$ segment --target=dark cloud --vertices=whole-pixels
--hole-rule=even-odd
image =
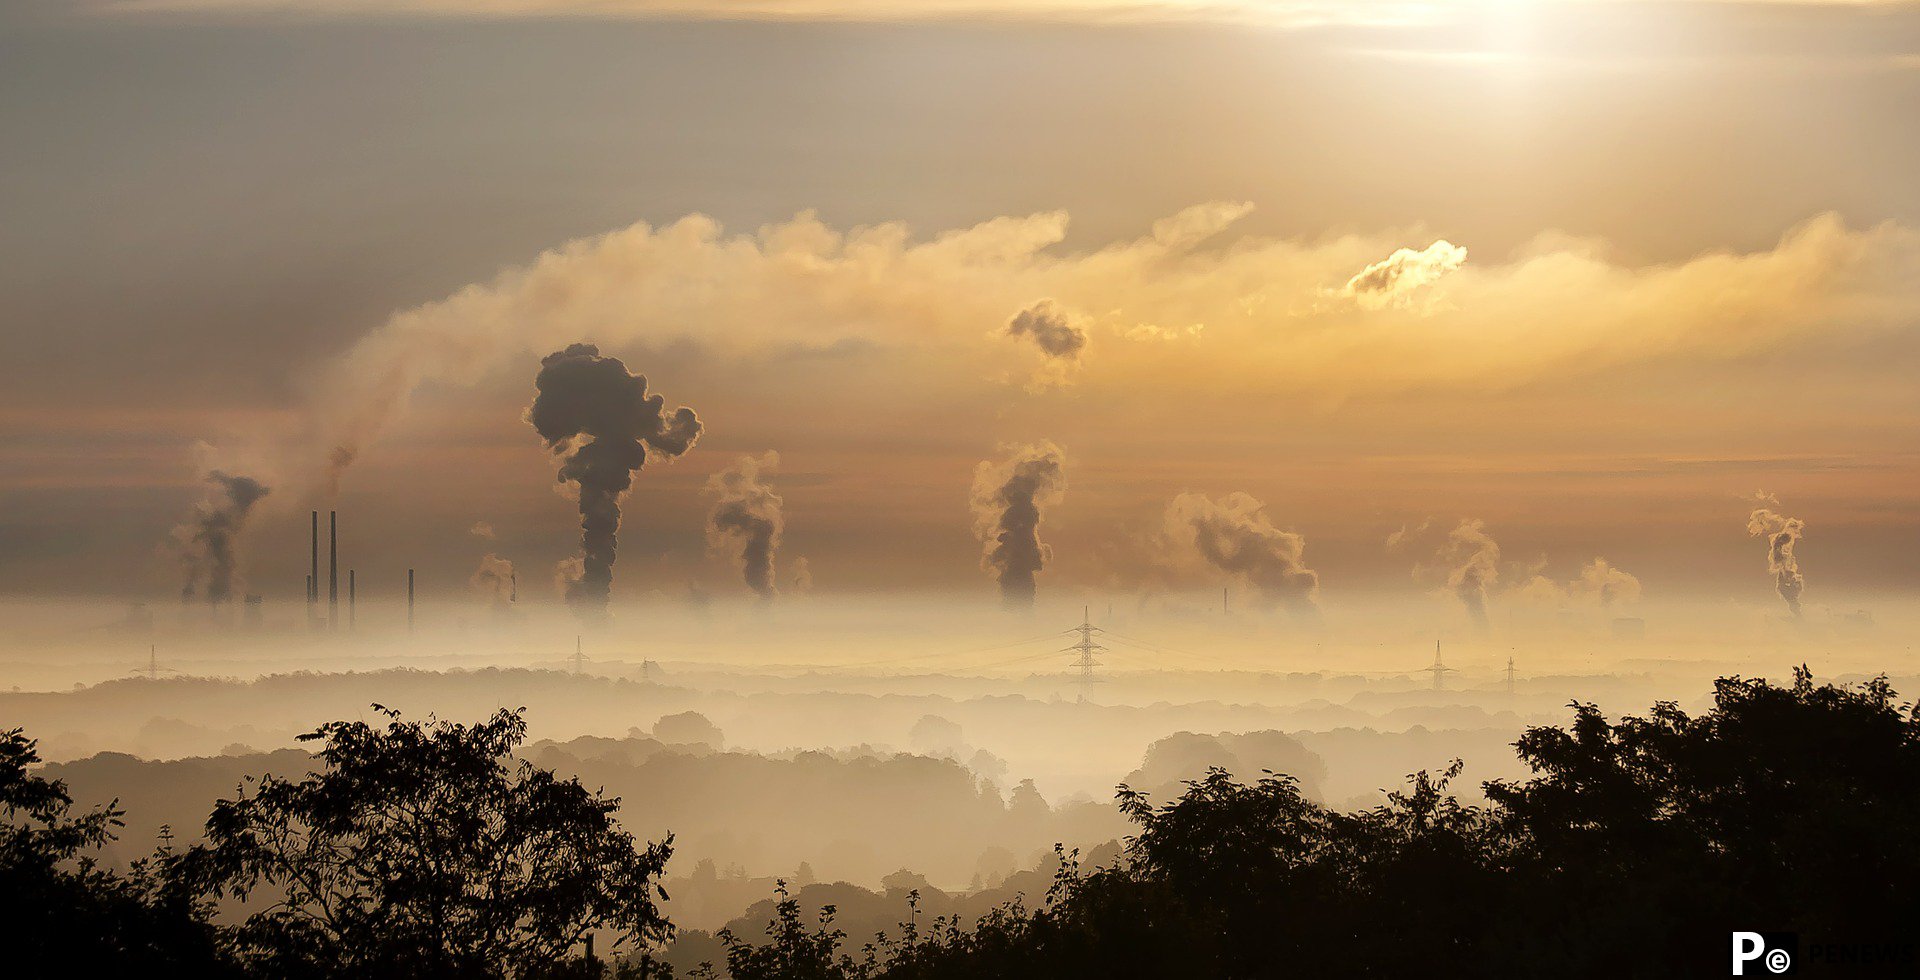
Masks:
[[[971,496],[976,535],[984,542],[983,567],[994,575],[1006,604],[1015,607],[1031,606],[1036,596],[1036,576],[1052,558],[1052,549],[1040,540],[1038,532],[1044,508],[1060,501],[1066,489],[1064,454],[1060,448],[1045,440],[1034,445],[1013,447],[1002,461],[982,461],[976,469]]]
[[[537,395],[526,416],[551,451],[562,459],[557,479],[577,485],[582,532],[582,553],[577,575],[564,578],[567,600],[584,616],[604,616],[609,599],[621,514],[621,499],[631,486],[632,476],[651,458],[675,458],[691,450],[704,428],[692,409],[683,406],[667,413],[662,396],[648,393],[646,377],[630,373],[620,359],[600,355],[596,346],[579,342],[544,358],[536,382]]]

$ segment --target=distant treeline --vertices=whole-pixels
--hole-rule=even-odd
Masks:
[[[117,827],[112,808],[76,812],[63,786],[38,774],[33,742],[18,729],[0,737],[0,943],[27,976],[495,977],[700,976],[794,980],[981,978],[1371,976],[1609,977],[1725,975],[1732,932],[1792,933],[1806,973],[1838,955],[1869,960],[1875,973],[1913,973],[1920,889],[1920,709],[1898,703],[1884,678],[1855,687],[1814,684],[1803,668],[1787,687],[1733,677],[1717,682],[1713,708],[1693,717],[1668,702],[1614,723],[1578,702],[1569,727],[1533,727],[1515,745],[1532,777],[1484,785],[1485,805],[1463,804],[1449,785],[1460,769],[1415,774],[1379,807],[1345,812],[1312,800],[1291,775],[1208,771],[1163,802],[1123,786],[1116,801],[1134,828],[1124,847],[1085,861],[1062,848],[1049,886],[990,909],[935,908],[911,876],[889,879],[899,925],[871,939],[843,935],[833,906],[815,910],[777,884],[764,927],[685,937],[672,965],[661,954],[673,938],[660,887],[674,841],[641,842],[620,827],[617,802],[514,752],[526,739],[523,717],[507,710],[472,726],[382,716],[321,727],[315,770],[300,779],[260,777],[215,805],[199,844],[161,847],[123,872],[92,860]],[[1001,887],[1037,884],[1017,871]],[[689,965],[696,944],[711,958]]]

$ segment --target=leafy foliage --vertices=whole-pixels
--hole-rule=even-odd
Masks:
[[[1381,806],[1356,813],[1333,812],[1304,797],[1294,779],[1270,774],[1246,784],[1215,768],[1164,805],[1122,785],[1118,804],[1137,828],[1120,865],[1083,874],[1070,855],[1041,907],[1011,903],[969,927],[943,920],[924,933],[913,922],[867,946],[865,960],[834,959],[830,922],[811,932],[798,928],[797,909],[769,938],[808,953],[808,973],[757,972],[741,976],[913,980],[972,978],[1371,976],[1695,976],[1725,970],[1725,940],[1732,929],[1781,929],[1858,941],[1899,941],[1920,921],[1920,840],[1920,712],[1897,704],[1884,679],[1854,689],[1814,685],[1803,667],[1789,688],[1734,677],[1717,682],[1714,710],[1694,719],[1669,703],[1611,725],[1592,705],[1575,703],[1571,728],[1533,728],[1515,746],[1536,775],[1523,783],[1486,783],[1487,807],[1464,805],[1450,791],[1459,761],[1438,776],[1417,772]],[[790,954],[732,942],[729,963],[777,964]]]
[[[253,913],[234,932],[240,953],[257,971],[283,977],[380,976],[493,977],[548,973],[595,929],[610,929],[641,946],[663,941],[670,931],[654,900],[671,841],[641,846],[613,819],[618,803],[511,756],[526,735],[522,715],[506,710],[477,725],[408,722],[382,708],[388,723],[335,722],[305,737],[325,742],[317,756],[324,770],[296,781],[266,775],[253,791],[219,803],[207,823],[207,842],[186,856],[184,874],[211,896],[245,899]]]

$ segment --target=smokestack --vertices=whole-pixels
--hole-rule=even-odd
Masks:
[[[355,571],[349,568],[348,594],[349,628],[353,629],[356,623],[356,586]]]
[[[309,576],[308,599],[310,618],[314,612],[313,606],[318,602],[318,511],[311,511],[311,560]]]
[[[415,597],[414,570],[410,568],[407,573],[407,626],[410,633],[414,630],[414,601]]]
[[[330,630],[337,629],[338,609],[337,527],[337,512],[329,511],[329,537],[328,624]]]

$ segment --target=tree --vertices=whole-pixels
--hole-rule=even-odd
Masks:
[[[57,964],[58,973],[75,976],[137,975],[148,977],[219,978],[237,973],[208,920],[206,907],[170,884],[171,854],[163,853],[137,863],[124,875],[102,868],[93,853],[114,839],[121,815],[116,802],[75,815],[65,784],[31,774],[39,759],[36,742],[15,729],[0,734],[0,947],[15,969],[33,963]]]
[[[297,781],[264,775],[254,790],[218,803],[206,826],[207,842],[182,857],[182,871],[207,895],[244,899],[251,913],[235,931],[240,952],[258,972],[281,977],[521,977],[551,973],[592,931],[609,930],[642,947],[667,939],[671,928],[654,901],[672,840],[642,846],[613,819],[618,803],[511,756],[527,732],[521,712],[503,710],[479,725],[404,721],[399,713],[375,706],[388,720],[380,728],[363,722],[334,722],[301,738],[324,741],[320,771]]]

